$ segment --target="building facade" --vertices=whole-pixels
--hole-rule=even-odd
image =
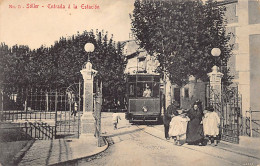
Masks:
[[[260,19],[260,0],[227,0],[225,1],[220,1],[220,5],[225,5],[227,10],[226,11],[226,16],[228,24],[227,27],[227,32],[231,32],[234,34],[230,42],[235,45],[233,51],[234,55],[229,61],[228,65],[231,69],[231,72],[235,77],[233,82],[238,84],[239,91],[242,95],[242,112],[245,117],[247,111],[251,108],[253,110],[260,110],[260,91],[259,87],[260,79]]]

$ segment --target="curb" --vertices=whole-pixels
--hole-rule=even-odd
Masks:
[[[30,149],[33,144],[34,144],[35,140],[29,140],[25,146],[25,148],[24,146],[22,150],[21,150],[15,155],[10,163],[12,165],[18,165],[18,164],[22,159],[27,151]]]
[[[69,160],[62,162],[51,164],[47,166],[54,166],[73,165],[77,164],[79,161],[90,158],[91,157],[93,157],[107,150],[109,146],[109,144],[106,138],[107,137],[102,137],[103,141],[104,139],[105,145],[104,149],[103,149],[100,151],[94,154],[83,157],[78,158]]]
[[[239,151],[231,148],[222,147],[221,144],[222,144],[230,146],[234,146],[238,148],[238,149],[242,147],[237,146],[239,145],[234,145],[231,143],[223,141],[220,142],[222,143],[218,146],[217,147],[217,148],[227,151],[232,152],[237,154],[242,155],[256,159],[260,160],[260,157],[255,156],[249,153],[243,151]],[[247,149],[250,150],[250,149],[251,148]]]

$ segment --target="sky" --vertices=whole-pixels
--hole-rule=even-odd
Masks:
[[[38,48],[42,45],[48,46],[53,45],[61,36],[68,37],[78,33],[77,32],[81,33],[85,30],[97,29],[107,31],[110,35],[113,34],[115,41],[121,41],[128,40],[131,27],[131,21],[129,15],[134,10],[134,0],[0,0],[0,42],[3,42],[9,46],[17,44],[20,45],[27,45],[32,49]],[[87,6],[99,6],[99,9],[83,9]],[[64,6],[66,9],[56,8],[47,8],[54,5]],[[77,9],[72,8],[77,4]],[[70,4],[70,9],[68,8]]]

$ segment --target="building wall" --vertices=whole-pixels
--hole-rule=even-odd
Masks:
[[[260,4],[259,0],[227,0],[223,1],[226,8],[226,18],[228,22],[227,28],[227,32],[232,32],[234,35],[229,42],[235,46],[233,52],[234,56],[230,58],[228,65],[231,69],[231,73],[235,76],[233,83],[238,83],[239,91],[242,95],[242,112],[245,117],[247,111],[251,107],[259,108],[257,100],[253,92],[252,88],[257,86],[251,81],[255,82],[255,76],[259,69],[252,66],[252,62],[257,61],[257,59],[260,55],[259,54],[251,51],[257,51],[251,46],[255,45],[259,45],[258,37],[252,37],[259,34],[260,34]]]
[[[171,90],[171,100],[174,100],[179,102],[180,103],[180,107],[184,109],[190,109],[196,100],[198,100],[202,101],[203,107],[204,109],[206,106],[206,99],[207,91],[206,89],[207,85],[208,84],[199,80],[195,80],[195,79],[192,75],[189,79],[189,83],[182,87],[178,87],[177,85],[171,85],[171,89],[167,91],[170,92]],[[178,95],[180,96],[177,96]]]
[[[182,88],[181,89],[181,107],[185,109],[190,109],[194,103],[195,101],[200,100],[202,102],[203,108],[204,110],[206,106],[206,88],[207,84],[205,82],[197,81],[191,81],[190,83],[186,85]]]
[[[250,61],[250,44],[252,44],[254,44],[252,42],[256,42],[255,44],[259,44],[257,40],[254,40],[250,43],[250,35],[255,35],[260,34],[260,24],[256,22],[258,22],[260,15],[252,15],[252,10],[255,10],[255,6],[256,8],[257,6],[259,11],[260,4],[259,1],[243,0],[238,0],[238,25],[236,34],[239,46],[238,47],[237,60],[236,65],[237,63],[237,70],[239,74],[238,83],[239,81],[239,89],[243,99],[242,101],[243,105],[243,115],[247,114],[246,113],[245,111],[249,110],[250,107],[254,107],[253,102],[250,100],[255,100],[250,93],[250,87],[251,83],[250,74],[254,69],[253,68],[251,72]]]
[[[137,57],[134,57],[130,59],[129,58],[125,69],[125,73],[136,73],[138,69],[138,65],[139,66]]]
[[[251,35],[249,36],[250,50],[249,48],[250,54],[250,100],[250,105],[253,110],[259,110],[260,112],[260,101],[259,103],[260,97],[260,90],[259,86],[260,80],[260,49],[259,45],[260,41],[260,34],[256,34],[258,35]]]

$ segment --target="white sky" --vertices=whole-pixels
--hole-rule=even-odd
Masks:
[[[133,11],[134,0],[0,0],[0,42],[4,42],[10,46],[17,44],[22,45],[27,45],[32,49],[40,47],[42,45],[50,46],[51,45],[62,36],[70,36],[77,33],[79,31],[80,33],[86,30],[96,29],[108,31],[109,33],[114,35],[114,40],[118,41],[127,40],[129,39],[130,27],[131,29],[129,14]],[[80,4],[99,5],[101,9],[95,10],[85,9],[81,9]],[[47,8],[47,4],[56,4],[58,5],[62,4],[66,6],[66,9],[51,9]],[[33,8],[26,8],[28,3],[31,4],[37,4],[45,7]],[[76,4],[79,9],[67,9],[69,4],[71,5]],[[15,5],[16,9],[9,8],[9,5]],[[22,5],[20,9],[18,9],[18,5]]]

